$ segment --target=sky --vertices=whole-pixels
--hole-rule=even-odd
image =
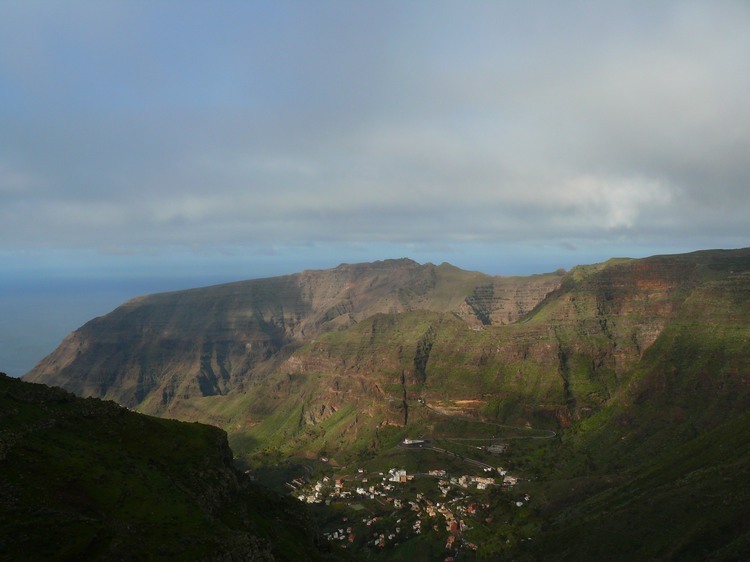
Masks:
[[[0,4],[0,370],[21,374],[52,349],[67,332],[137,294],[333,267],[340,263],[404,257],[503,275],[539,273],[620,256],[638,257],[703,249],[750,247],[750,3],[741,1],[448,1],[132,0],[6,0]]]

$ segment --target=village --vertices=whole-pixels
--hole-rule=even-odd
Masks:
[[[324,476],[314,481],[303,476],[286,483],[295,498],[313,506],[327,506],[334,515],[323,525],[324,537],[339,548],[377,550],[397,547],[412,539],[419,538],[444,544],[446,559],[450,560],[461,552],[470,553],[481,547],[472,536],[474,526],[491,523],[489,496],[502,492],[504,499],[516,509],[526,505],[531,499],[528,494],[511,494],[519,479],[502,468],[478,463],[482,466],[471,466],[477,474],[452,474],[440,467],[423,472],[408,473],[405,468],[391,468],[386,472],[368,472],[362,468]],[[406,439],[404,445],[412,445],[413,441]]]

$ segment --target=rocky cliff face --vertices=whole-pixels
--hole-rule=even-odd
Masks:
[[[341,266],[336,269],[139,298],[77,330],[25,378],[63,386],[79,394],[107,397],[152,413],[209,421],[225,427],[237,439],[249,435],[257,445],[273,443],[302,448],[314,442],[332,449],[375,434],[377,426],[415,423],[413,405],[416,398],[472,405],[466,413],[509,422],[566,426],[586,419],[623,396],[649,351],[676,323],[711,318],[722,326],[725,312],[711,316],[711,310],[735,310],[740,322],[748,322],[747,302],[738,297],[750,284],[750,250],[704,252],[635,260],[616,260],[553,274],[516,278],[493,277],[444,265],[421,265],[405,260]]]
[[[482,274],[461,271],[446,264],[422,266],[410,260],[392,260],[370,264],[344,265],[325,271],[307,271],[296,275],[242,282],[206,288],[135,298],[104,317],[94,319],[66,338],[60,347],[25,376],[26,380],[58,385],[81,395],[108,398],[130,407],[149,402],[151,411],[160,411],[174,401],[192,397],[223,395],[270,371],[299,346],[330,330],[343,330],[375,314],[397,314],[412,310],[455,311],[469,322],[482,323],[487,315],[497,316],[509,300],[513,311],[532,308],[560,283],[560,275],[540,276],[534,279],[498,280]],[[480,286],[492,286],[498,284],[496,300],[472,306],[466,304]]]

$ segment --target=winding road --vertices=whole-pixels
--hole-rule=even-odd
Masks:
[[[420,405],[432,413],[457,420],[488,425],[504,429],[508,429],[525,432],[543,432],[543,435],[527,435],[513,436],[498,438],[472,438],[468,437],[460,438],[443,438],[444,440],[463,441],[505,441],[511,439],[550,439],[557,436],[556,431],[545,429],[537,429],[521,426],[515,426],[495,423],[477,419],[460,416],[451,415],[436,409],[423,401],[417,400]]]
[[[482,437],[440,437],[441,441],[469,441],[495,444],[513,439],[551,439],[556,437],[557,433],[552,430],[540,429],[489,422],[472,418],[451,415],[434,408],[421,399],[417,399],[416,402],[433,414],[457,420],[488,425],[507,430],[526,432],[542,432],[542,435],[524,435],[486,438]],[[426,437],[414,443],[401,442],[398,446],[405,449],[429,450],[453,456],[484,470],[496,470],[496,467],[477,460],[469,458],[449,450],[433,445],[431,437]]]

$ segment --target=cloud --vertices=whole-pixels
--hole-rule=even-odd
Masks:
[[[568,214],[573,226],[590,225],[606,230],[631,229],[637,226],[644,212],[649,214],[656,210],[664,213],[665,207],[673,201],[671,190],[657,181],[639,178],[603,178],[592,176],[581,176],[565,182],[559,195],[556,199],[556,206]]]
[[[467,5],[403,3],[219,3],[210,8],[199,2],[68,4],[39,3],[0,6],[0,249],[98,248],[130,255],[176,245],[220,253],[244,245],[256,252],[278,252],[281,246],[395,244],[404,248],[477,248],[476,244],[579,249],[609,242],[650,249],[688,238],[698,247],[744,243],[750,197],[746,148],[750,142],[750,76],[745,70],[750,44],[750,7],[732,2],[492,3]]]
[[[28,193],[40,185],[40,180],[30,173],[7,164],[0,162],[0,197],[4,194],[15,194]]]

